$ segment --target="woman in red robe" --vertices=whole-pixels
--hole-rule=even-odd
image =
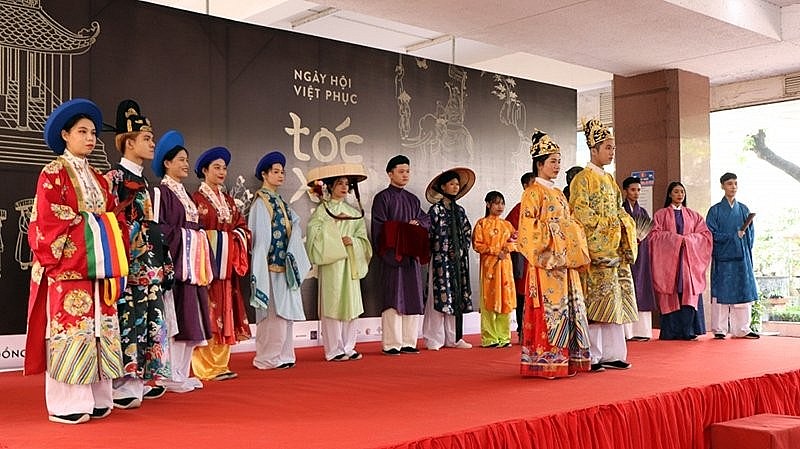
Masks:
[[[123,287],[122,278],[128,274],[127,256],[122,237],[127,231],[118,225],[125,222],[114,214],[114,197],[105,178],[87,161],[96,144],[96,132],[102,127],[102,116],[96,105],[87,99],[74,99],[63,104],[52,112],[45,126],[45,142],[59,156],[43,168],[37,182],[35,204],[29,228],[29,242],[35,258],[31,274],[25,368],[25,374],[37,374],[46,370],[45,382],[46,402],[50,421],[66,424],[77,424],[110,415],[112,407],[112,379],[123,376],[122,361],[116,303]]]
[[[231,345],[252,338],[240,287],[241,280],[249,268],[248,252],[250,247],[251,235],[244,217],[236,206],[232,197],[226,193],[224,186],[231,157],[230,151],[223,147],[215,147],[204,152],[195,163],[195,173],[203,181],[192,197],[197,206],[200,226],[207,233],[212,252],[212,265],[215,278],[209,286],[209,320],[212,336],[207,345],[196,347],[192,356],[192,369],[196,376],[203,380],[225,380],[237,377],[229,368]]]
[[[660,340],[694,340],[705,332],[702,298],[702,294],[706,286],[706,272],[711,260],[713,239],[710,231],[701,215],[687,207],[685,187],[678,181],[670,183],[663,208],[655,212],[653,219],[653,226],[649,235],[650,247],[651,267],[660,267],[652,270],[653,286],[661,315]]]

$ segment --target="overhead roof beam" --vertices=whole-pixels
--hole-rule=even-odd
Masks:
[[[762,0],[663,0],[669,3],[736,26],[779,41],[782,40],[781,8],[766,1]]]
[[[320,11],[303,17],[299,19],[295,20],[291,22],[291,28],[293,29],[303,25],[323,18],[336,13],[340,10],[332,7],[328,7]]]
[[[437,45],[443,43],[452,41],[456,38],[452,35],[448,34],[431,39],[426,39],[417,43],[410,45],[405,48],[406,53],[417,51],[428,47]]]

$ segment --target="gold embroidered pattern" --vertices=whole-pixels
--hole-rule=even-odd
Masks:
[[[51,210],[56,217],[62,220],[72,220],[76,217],[76,213],[70,206],[64,205],[55,204],[51,204]]]
[[[56,278],[57,281],[74,280],[78,280],[82,279],[82,278],[81,274],[75,271],[67,271],[60,273]]]
[[[67,235],[61,235],[54,240],[50,245],[51,253],[55,259],[59,259],[61,258],[65,244],[67,239]]]
[[[39,284],[41,283],[42,276],[44,272],[43,268],[38,260],[33,262],[31,269],[31,278],[34,283]]]
[[[56,159],[44,166],[43,171],[44,173],[51,174],[57,174],[62,169],[62,165],[60,161]]]
[[[77,252],[77,248],[74,242],[68,235],[67,237],[62,250],[63,252],[63,256],[70,258]]]
[[[85,290],[77,289],[69,291],[65,296],[64,303],[64,310],[72,316],[80,316],[86,314],[91,308],[93,303],[91,295]]]

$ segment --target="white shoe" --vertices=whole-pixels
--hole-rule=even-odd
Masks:
[[[195,377],[191,377],[187,379],[186,383],[196,389],[202,389],[204,386],[202,382],[199,378]]]
[[[457,343],[451,347],[453,347],[459,349],[469,349],[473,347],[473,345],[467,342],[462,339],[460,339],[460,340],[456,342]]]
[[[192,391],[196,388],[188,380],[184,382],[179,382],[171,380],[160,380],[156,381],[156,384],[164,387],[167,391],[177,393],[183,393]]]
[[[428,345],[427,350],[434,351],[438,351],[440,350],[442,346],[429,346]]]

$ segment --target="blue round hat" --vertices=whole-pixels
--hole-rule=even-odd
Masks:
[[[44,130],[44,138],[47,145],[55,154],[60,155],[65,151],[66,143],[61,136],[61,131],[69,120],[79,114],[86,114],[94,124],[97,134],[101,131],[103,125],[101,112],[97,105],[88,99],[76,98],[63,103],[53,110],[46,122]]]
[[[223,159],[226,165],[230,165],[231,153],[227,148],[219,146],[221,147],[215,147],[208,150],[201,154],[197,160],[195,166],[195,172],[199,179],[203,179],[202,169],[208,167],[214,160]]]
[[[276,150],[276,151],[271,152],[262,157],[256,167],[255,174],[256,178],[263,181],[261,174],[264,171],[268,171],[272,165],[276,163],[280,163],[284,168],[286,165],[286,157],[280,152]]]
[[[183,135],[176,130],[169,130],[160,138],[156,145],[153,159],[151,165],[152,170],[156,176],[164,178],[165,173],[165,169],[163,164],[166,154],[176,147],[180,147],[185,149],[185,144]]]

